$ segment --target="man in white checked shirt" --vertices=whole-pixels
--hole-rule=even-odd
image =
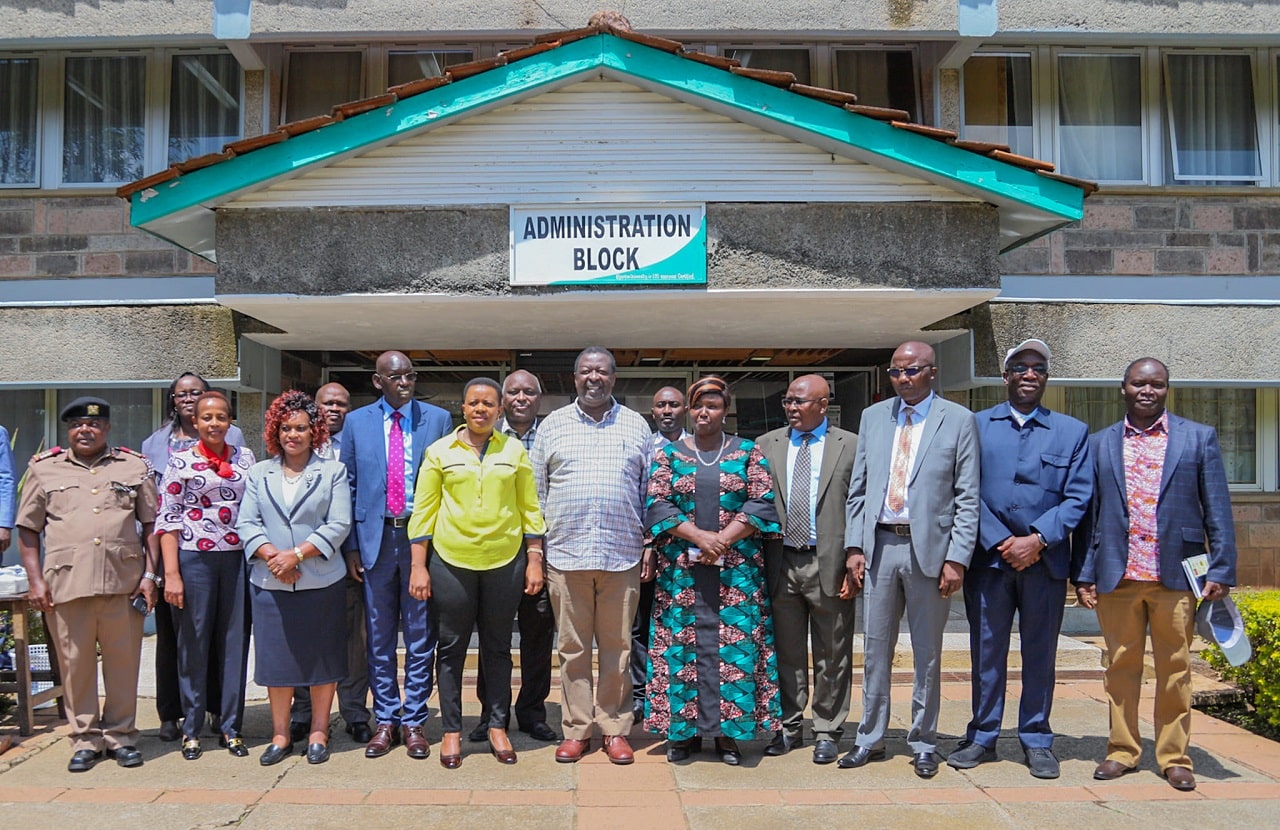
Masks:
[[[588,751],[594,723],[599,725],[607,755],[614,764],[629,764],[635,759],[626,737],[631,728],[630,635],[639,593],[643,544],[643,484],[648,463],[645,452],[650,432],[644,417],[618,403],[612,396],[617,370],[612,354],[602,347],[588,347],[576,357],[574,375],[577,400],[549,414],[542,422],[530,456],[548,529],[545,544],[548,589],[558,625],[564,740],[557,749],[556,761],[574,763]],[[598,650],[599,678],[592,678],[592,642]]]

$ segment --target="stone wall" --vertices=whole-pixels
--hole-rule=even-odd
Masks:
[[[19,278],[207,275],[215,273],[215,265],[169,243],[129,226],[129,204],[114,196],[80,196],[70,197],[40,196],[7,198],[0,194],[0,279]]]
[[[1083,221],[1003,255],[1001,268],[1005,274],[1040,275],[1212,275],[1280,274],[1280,197],[1244,195],[1216,196],[1200,192],[1184,195],[1155,192],[1149,195],[1095,195],[1086,200]]]
[[[1232,499],[1238,550],[1237,583],[1241,586],[1268,588],[1280,588],[1280,495],[1273,493],[1235,494]]]

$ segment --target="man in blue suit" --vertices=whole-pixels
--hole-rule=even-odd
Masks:
[[[1083,422],[1041,406],[1050,368],[1051,350],[1041,339],[1028,339],[1008,351],[1002,370],[1008,401],[976,414],[981,450],[981,498],[978,542],[965,578],[964,595],[969,626],[972,669],[972,715],[963,741],[947,760],[956,769],[967,769],[996,758],[995,747],[1003,719],[1010,640],[1015,613],[1018,617],[1022,660],[1022,687],[1017,731],[1031,775],[1044,779],[1058,779],[1061,770],[1052,749],[1054,734],[1049,722],[1053,702],[1057,641],[1062,621],[1070,559],[1070,536],[1082,519],[1092,494],[1092,470],[1089,464],[1088,428]]]
[[[428,715],[427,701],[432,691],[436,634],[430,626],[427,601],[414,600],[409,593],[411,562],[407,525],[411,510],[415,476],[426,448],[449,431],[452,419],[444,409],[412,399],[417,377],[408,358],[399,351],[387,351],[378,357],[372,384],[383,394],[380,399],[349,414],[342,432],[341,458],[347,465],[353,505],[353,529],[343,546],[350,576],[364,584],[368,645],[368,676],[373,695],[376,728],[366,747],[366,757],[381,757],[402,740],[411,758],[427,758],[430,746],[422,729]],[[406,652],[404,700],[397,681],[397,634],[402,625]]]
[[[1094,771],[1095,780],[1113,780],[1135,769],[1141,754],[1138,715],[1147,632],[1150,628],[1155,677],[1155,755],[1161,772],[1173,788],[1189,792],[1196,786],[1189,754],[1192,681],[1189,649],[1194,631],[1197,597],[1183,568],[1183,560],[1207,553],[1208,567],[1202,596],[1210,601],[1227,595],[1234,582],[1237,555],[1229,489],[1215,429],[1166,412],[1170,373],[1161,361],[1147,357],[1134,361],[1125,372],[1121,390],[1126,404],[1126,419],[1091,436],[1095,490],[1093,505],[1073,543],[1071,576],[1081,605],[1095,609],[1110,659],[1104,679],[1110,706],[1110,732],[1107,757]]]

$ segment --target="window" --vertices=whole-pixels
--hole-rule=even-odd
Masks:
[[[41,390],[6,390],[0,396],[0,423],[6,427],[12,446],[15,480],[20,482],[27,468],[27,462],[36,453],[60,443],[60,437],[45,435],[45,393]],[[17,531],[12,534],[11,544],[13,553],[6,556],[6,551],[0,548],[1,565],[15,564],[17,560]]]
[[[1143,146],[1143,120],[1141,58],[1137,55],[1071,54],[1058,56],[1058,111],[1057,131],[1059,168],[1067,175],[1098,181],[1117,182],[1135,182],[1144,180]]]
[[[836,88],[857,94],[859,104],[905,110],[913,122],[920,119],[919,88],[916,72],[914,52],[909,49],[859,50],[840,50],[835,53],[835,66]]]
[[[296,121],[315,116],[329,114],[333,106],[364,98],[363,75],[363,51],[297,51],[289,54],[285,113],[281,121]]]
[[[218,151],[224,145],[238,139],[241,132],[241,71],[237,60],[229,53],[175,55],[171,63],[169,123],[167,161],[172,163]]]
[[[1088,427],[1091,434],[1125,418],[1125,407],[1119,384],[1113,386],[1099,387],[1085,387],[1069,386],[1064,388],[1064,413],[1083,421]]]
[[[1258,481],[1257,464],[1257,393],[1254,389],[1188,387],[1172,389],[1169,407],[1178,414],[1189,419],[1216,427],[1228,481],[1232,484],[1253,484]]]
[[[1007,389],[1002,385],[977,386],[969,390],[968,408],[975,413],[992,407],[1008,400]]]
[[[137,450],[153,430],[153,405],[155,397],[151,388],[99,387],[66,388],[57,390],[56,412],[60,412],[63,407],[80,396],[96,396],[108,401],[111,408],[111,430],[107,440],[110,446],[123,446]],[[66,429],[64,424],[59,423],[57,427],[59,434],[52,444],[66,440]]]
[[[448,67],[472,60],[472,52],[463,50],[454,51],[393,51],[388,54],[388,80],[387,87],[394,86],[416,80],[443,75]]]
[[[0,185],[30,185],[37,182],[38,148],[37,107],[39,62],[33,58],[0,58]]]
[[[797,82],[807,85],[811,83],[810,51],[806,48],[751,48],[749,49],[728,49],[725,53],[726,57],[740,61],[743,67],[790,72],[795,75]]]
[[[1032,157],[1036,156],[1033,125],[1032,67],[1031,55],[978,55],[970,58],[964,65],[963,94],[964,116],[964,138],[1006,145],[1015,153]]]
[[[63,124],[62,181],[66,183],[111,183],[131,181],[144,175],[147,58],[140,56],[67,57],[65,61]]]
[[[1262,175],[1258,143],[1251,57],[1245,54],[1170,53],[1164,56],[1164,90],[1168,119],[1168,137],[1173,180],[1178,183],[1259,181]]]

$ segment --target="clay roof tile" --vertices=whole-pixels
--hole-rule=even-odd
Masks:
[[[396,102],[397,96],[393,93],[388,92],[372,97],[336,105],[331,110],[333,117],[338,120],[352,117],[383,107],[390,106]]]
[[[413,96],[442,86],[452,82],[448,76],[434,76],[410,81],[390,87],[387,92],[395,95],[397,100],[402,100]]]
[[[890,123],[895,128],[912,132],[933,138],[946,140],[957,138],[957,133],[951,130],[909,122],[895,120]]]
[[[223,151],[235,155],[242,155],[257,149],[275,144],[286,140],[289,136],[281,130],[274,131],[232,142],[224,146]]]
[[[856,104],[846,104],[843,108],[857,114],[883,121],[906,121],[910,118],[910,114],[903,110]]]
[[[284,132],[290,137],[305,133],[329,125],[337,120],[334,116],[325,114],[280,125],[278,130]]]
[[[686,51],[680,56],[694,61],[726,70],[741,66],[741,62],[739,60],[722,56],[703,53]]]
[[[793,92],[840,106],[857,103],[857,97],[854,93],[797,83],[793,83],[790,88]]]
[[[494,57],[477,60],[447,67],[445,74],[453,81],[458,81],[481,73],[497,67],[506,65],[508,61],[502,54]]]
[[[678,54],[684,50],[684,44],[678,41],[663,37],[610,27],[613,34],[622,39],[637,43],[671,53]]]
[[[1000,150],[994,150],[989,154],[992,158],[1027,169],[1039,171],[1053,172],[1056,168],[1053,163],[1015,154]]]
[[[729,71],[735,74],[780,87],[787,88],[796,83],[796,77],[793,73],[786,71],[763,69],[739,66],[731,67]]]
[[[180,173],[175,164],[161,171],[133,182],[120,186],[116,191],[116,195],[121,198],[127,199],[135,193],[142,191],[178,177]]]

